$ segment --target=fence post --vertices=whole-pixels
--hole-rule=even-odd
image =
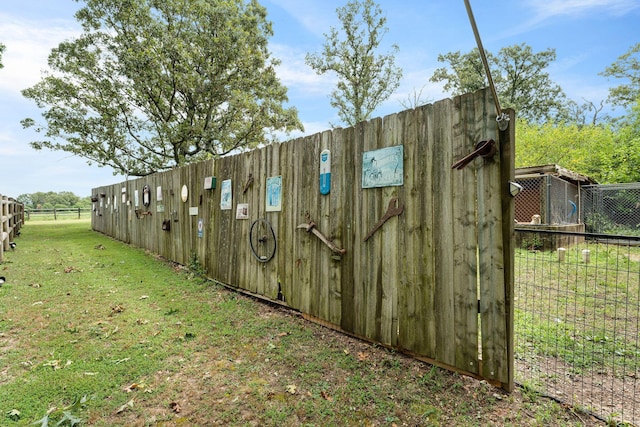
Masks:
[[[0,262],[4,261],[5,239],[5,202],[6,196],[0,195]],[[8,233],[6,238],[8,241]]]
[[[80,207],[79,206],[78,209],[78,219],[82,218],[80,217],[81,211]]]
[[[558,262],[559,260],[561,262],[565,260],[566,250],[566,248],[561,247],[557,249],[558,258]]]
[[[57,220],[57,216],[56,209],[55,207],[53,208],[54,220]]]

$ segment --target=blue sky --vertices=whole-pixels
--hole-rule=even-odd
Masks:
[[[20,90],[34,85],[40,79],[49,51],[63,40],[74,37],[80,30],[73,16],[80,5],[72,0],[23,0],[19,2],[3,0],[0,4],[0,41],[6,45],[0,77],[0,194],[12,196],[40,191],[71,191],[80,196],[89,196],[92,188],[124,180],[124,176],[113,176],[111,169],[87,165],[85,160],[63,152],[35,151],[27,144],[36,137],[21,127],[20,120],[27,117],[40,118],[40,109],[20,95]],[[555,47],[558,59],[548,71],[554,81],[560,85],[571,99],[581,103],[585,99],[598,103],[607,98],[608,88],[621,82],[607,80],[598,74],[640,40],[640,0],[523,0],[508,2],[489,0],[470,0],[485,49],[495,53],[503,47],[527,42],[535,52]],[[388,18],[388,29],[382,50],[394,42],[401,47],[395,62],[403,68],[404,76],[400,88],[374,113],[376,117],[400,111],[403,103],[415,91],[422,90],[423,99],[434,101],[448,97],[441,85],[428,82],[434,70],[444,64],[436,62],[438,54],[456,51],[467,52],[476,46],[463,0],[377,0]],[[295,106],[305,127],[305,134],[311,134],[331,128],[329,123],[339,123],[336,112],[330,107],[328,95],[336,83],[332,76],[317,76],[304,62],[305,53],[319,51],[329,28],[338,26],[335,10],[348,0],[263,0],[275,33],[270,44],[273,55],[282,61],[278,74],[283,84],[289,88],[290,105]]]

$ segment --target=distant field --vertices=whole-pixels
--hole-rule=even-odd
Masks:
[[[25,210],[25,222],[34,221],[51,221],[56,220],[85,219],[90,220],[91,216],[91,208],[70,208],[68,209],[55,209]]]

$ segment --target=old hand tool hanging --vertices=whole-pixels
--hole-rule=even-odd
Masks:
[[[367,241],[387,220],[394,216],[400,215],[404,211],[404,207],[401,203],[398,207],[398,199],[394,196],[390,201],[387,210],[383,216],[377,224],[373,227],[365,237],[363,241]]]
[[[316,224],[311,221],[309,223],[305,223],[301,224],[296,227],[298,229],[304,229],[308,232],[312,232],[315,235],[324,243],[335,253],[344,254],[347,252],[346,249],[340,248],[334,243],[325,236],[316,228]]]
[[[493,156],[497,152],[496,144],[494,140],[491,139],[487,141],[481,141],[476,144],[474,151],[456,162],[452,165],[452,169],[461,169],[463,168],[477,157],[489,158]]]

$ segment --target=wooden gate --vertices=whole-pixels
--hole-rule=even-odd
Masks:
[[[94,190],[93,229],[153,251],[185,265],[196,256],[211,278],[244,291],[279,302],[304,313],[309,318],[443,366],[487,380],[510,391],[513,386],[513,201],[507,185],[513,178],[514,119],[505,132],[497,130],[495,106],[488,89],[366,122],[347,129],[338,129],[228,157],[205,162]],[[473,151],[479,141],[495,140],[496,155],[478,158],[459,170],[451,167],[456,161]],[[251,235],[266,245],[273,235],[274,257],[259,259],[251,252]],[[321,152],[330,152],[330,192],[320,191]],[[387,211],[394,215],[368,236]],[[142,195],[146,185],[150,198],[148,206],[143,205]],[[270,227],[269,232],[255,236],[258,226]],[[321,234],[334,245],[333,249],[316,235]]]

